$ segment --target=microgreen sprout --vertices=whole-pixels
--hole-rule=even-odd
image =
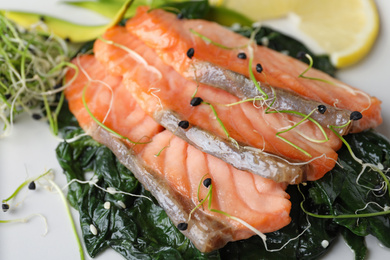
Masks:
[[[217,121],[221,127],[223,131],[229,140],[233,142],[236,147],[239,147],[239,145],[235,139],[231,137],[225,126],[222,121],[219,117],[217,112],[212,104],[208,102],[204,101],[202,101],[202,103],[208,105],[211,109]]]
[[[168,144],[162,148],[157,152],[158,153],[153,156],[157,157],[160,156],[162,152],[166,150],[166,149],[170,147],[171,140],[172,140],[175,134],[178,129],[179,125],[178,127],[176,127],[175,131],[173,131],[171,136],[170,137],[168,141]]]
[[[30,178],[26,180],[21,184],[20,184],[14,192],[7,198],[2,200],[3,205],[12,199],[17,196],[17,195],[22,189],[24,187],[27,185],[29,185],[35,181],[36,181],[50,174],[52,174],[52,170],[51,169],[36,177]]]
[[[84,252],[82,244],[77,232],[76,226],[71,213],[67,200],[64,194],[61,189],[56,183],[49,179],[46,180],[53,186],[60,196],[62,201],[64,205],[71,224],[73,232],[75,236],[78,246],[80,255],[80,259],[82,260],[86,259],[84,257]]]
[[[372,217],[386,215],[390,214],[390,209],[383,207],[383,211],[380,211],[372,213],[349,214],[337,215],[327,215],[317,214],[307,211],[304,205],[306,198],[300,189],[300,187],[298,184],[298,189],[303,199],[300,204],[301,209],[308,215],[313,217],[325,219],[344,219],[353,218]]]
[[[30,187],[33,182],[35,187],[35,182],[41,179],[43,179],[48,182],[51,186],[52,187],[54,187],[60,196],[64,204],[67,211],[67,214],[70,220],[72,227],[74,233],[77,241],[80,253],[80,259],[84,260],[84,253],[82,245],[77,233],[76,227],[71,213],[65,196],[61,190],[55,182],[51,180],[51,179],[47,177],[53,173],[53,172],[50,168],[49,170],[38,176],[33,178],[28,179],[21,184],[17,188],[8,198],[3,200],[3,205],[7,204],[8,206],[7,202],[12,199],[20,192],[23,187],[27,185]],[[12,220],[0,221],[0,223],[21,222],[26,222],[30,217],[27,218],[14,220]],[[46,224],[46,220],[42,215],[38,214],[34,214],[36,215],[30,215],[33,216],[38,215],[44,218]]]
[[[48,227],[46,218],[43,215],[39,214],[32,214],[28,216],[27,217],[18,219],[0,220],[0,223],[6,224],[7,223],[25,223],[29,221],[32,218],[37,216],[42,218],[44,222],[45,226],[45,232],[41,235],[45,236],[46,235],[48,231]]]
[[[318,140],[310,139],[310,141],[318,143],[323,143],[329,141],[329,139],[324,129],[317,121],[310,117],[316,110],[317,109],[313,109],[308,115],[295,111],[286,110],[274,111],[269,111],[266,113],[283,113],[296,115],[304,118],[297,123],[292,126],[287,130],[285,130],[281,132],[278,133],[280,133],[288,131],[296,127],[301,124],[307,120],[308,120],[316,125],[320,130],[325,139],[321,140]]]
[[[170,147],[168,146],[170,145],[167,145],[165,146],[158,151],[154,156],[157,157],[159,157],[164,150]]]
[[[149,197],[143,195],[135,194],[118,190],[112,187],[103,188],[97,184],[97,180],[98,179],[94,178],[93,179],[85,181],[84,181],[77,179],[73,179],[65,185],[62,189],[64,189],[73,183],[76,182],[80,184],[88,184],[93,186],[101,190],[110,194],[121,194],[130,196],[135,197],[144,198],[149,200],[152,201]]]
[[[277,132],[276,135],[277,137],[295,148],[306,155],[307,156],[311,158],[312,156],[306,151],[290,141],[280,135],[289,131],[308,120],[315,124],[320,130],[324,137],[324,139],[322,140],[318,140],[305,136],[303,137],[312,142],[321,143],[323,143],[329,141],[329,138],[326,133],[324,129],[320,124],[320,123],[310,117],[317,109],[317,108],[312,110],[308,115],[306,115],[297,111],[285,110],[271,110],[272,106],[276,99],[275,95],[270,105],[267,104],[267,107],[265,111],[265,114],[277,113],[283,113],[296,115],[304,118],[287,129],[282,131]],[[227,106],[232,106],[247,102],[265,101],[264,98],[260,97],[258,98],[251,98],[239,101],[234,103],[224,105]]]
[[[257,33],[259,32],[260,28],[261,27],[257,27],[251,34],[250,38],[249,43],[247,46],[249,53],[249,61],[248,68],[250,79],[252,80],[256,87],[260,94],[261,93],[263,95],[265,100],[266,100],[269,98],[267,94],[262,90],[260,85],[253,73],[252,66],[253,65],[254,53],[253,47],[251,45],[254,41],[254,39]],[[261,74],[263,71],[263,69],[261,65],[259,64],[257,65],[256,66],[256,70],[259,69]],[[261,67],[261,71],[260,69]]]
[[[51,107],[58,105],[54,94],[44,94],[53,90],[61,81],[66,70],[66,63],[71,55],[68,50],[67,46],[63,40],[53,35],[47,36],[34,30],[26,30],[19,27],[11,22],[1,14],[0,16],[0,89],[0,116],[3,126],[3,131],[0,136],[7,136],[11,132],[15,115],[25,112],[35,116],[39,113],[33,111],[43,109],[50,123],[52,132],[56,133],[55,129],[56,115],[51,115]]]
[[[256,97],[254,98],[250,98],[238,101],[233,103],[227,104],[224,105],[228,107],[237,105],[248,102],[252,102],[255,103],[257,101],[264,101],[264,98],[260,97]]]
[[[268,99],[269,98],[267,94],[262,90],[260,85],[256,78],[255,77],[252,70],[253,58],[253,48],[251,47],[247,47],[251,50],[249,52],[250,56],[249,59],[249,63],[248,67],[249,75],[251,79],[255,85],[257,89],[264,97],[264,99]]]
[[[306,79],[319,81],[333,85],[335,85],[335,83],[325,79],[310,77],[305,76],[306,73],[313,67],[314,63],[313,59],[310,54],[306,53],[305,52],[304,57],[305,57],[309,60],[309,64],[308,68],[305,69],[298,77],[298,78],[302,78]],[[301,53],[300,56],[303,57],[303,53]]]

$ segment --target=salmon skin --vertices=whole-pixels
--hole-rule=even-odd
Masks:
[[[325,80],[326,82],[299,77],[299,75],[307,69],[307,64],[262,46],[253,46],[249,44],[249,39],[233,32],[215,23],[202,20],[178,20],[174,14],[159,10],[150,10],[146,7],[139,7],[135,16],[127,21],[126,29],[156,51],[162,60],[186,77],[193,79],[197,77],[194,73],[194,66],[205,61],[249,77],[249,59],[238,59],[237,54],[244,52],[250,57],[250,51],[247,46],[252,46],[253,50],[253,61],[251,70],[258,81],[273,86],[289,90],[309,99],[342,109],[361,112],[363,116],[361,120],[352,122],[351,132],[357,132],[378,126],[382,121],[380,110],[380,103],[378,99],[337,80],[326,74],[315,69],[310,69],[304,76]],[[263,71],[259,74],[255,67],[259,64]],[[191,58],[186,55],[190,48],[192,53]],[[219,46],[211,43],[212,42],[219,44]]]
[[[261,90],[269,97],[265,101],[271,111],[283,111],[298,112],[304,115],[308,115],[319,123],[324,127],[328,127],[330,125],[335,126],[335,130],[341,135],[348,134],[352,125],[348,123],[350,119],[351,111],[330,106],[327,106],[326,111],[320,111],[318,108],[324,104],[302,97],[293,92],[279,88],[275,88],[266,84],[261,84]],[[197,62],[193,64],[193,74],[192,79],[200,83],[222,89],[234,95],[243,100],[264,98],[263,94],[259,93],[255,84],[252,80],[240,74],[223,68],[207,62]]]
[[[310,122],[298,127],[294,130],[283,133],[283,136],[312,155],[306,155],[290,144],[278,138],[277,132],[289,126],[291,122],[298,122],[297,118],[289,115],[276,113],[272,114],[258,113],[264,108],[256,108],[250,103],[244,103],[229,107],[218,105],[235,103],[240,100],[225,91],[201,84],[197,84],[182,77],[172,68],[160,60],[154,50],[148,47],[136,37],[128,34],[124,28],[118,26],[108,30],[103,36],[104,40],[97,40],[94,47],[94,51],[98,60],[108,68],[113,75],[123,75],[124,83],[140,105],[151,117],[155,117],[156,111],[165,110],[173,111],[178,114],[180,118],[217,136],[226,137],[219,122],[215,119],[210,107],[204,104],[194,107],[189,104],[194,93],[198,96],[213,103],[219,118],[230,135],[234,139],[240,144],[244,144],[288,159],[293,162],[309,162],[310,167],[305,168],[307,180],[315,180],[320,178],[327,172],[333,168],[337,159],[336,150],[340,148],[342,142],[332,132],[328,131],[329,141],[322,143],[311,142],[307,140],[308,135],[313,139],[319,140],[324,138],[319,128]]]
[[[225,212],[242,220],[264,233],[275,231],[287,225],[290,221],[289,213],[291,206],[288,195],[285,191],[286,185],[243,171],[238,170],[214,156],[202,152],[182,140],[160,126],[142,110],[122,82],[123,77],[111,75],[106,68],[91,55],[84,55],[74,59],[73,63],[77,65],[80,72],[72,83],[65,91],[71,112],[75,115],[82,128],[96,140],[109,147],[124,165],[130,169],[141,183],[153,194],[175,225],[188,221],[188,228],[182,231],[194,244],[201,252],[208,252],[224,246],[227,242],[248,238],[255,233],[240,223],[222,214],[210,211],[207,207],[200,207],[193,212],[189,222],[189,213],[199,204],[199,199],[205,198],[208,191],[207,187],[201,186],[198,193],[198,188],[202,178],[206,176],[211,179],[213,186],[213,195],[210,208]],[[98,125],[88,112],[87,107],[93,115],[111,129],[137,143],[133,143],[117,137]],[[69,81],[75,76],[75,71],[69,70],[65,79]]]
[[[223,139],[208,132],[196,126],[192,126],[185,129],[177,126],[183,121],[174,112],[167,110],[159,110],[154,113],[153,117],[158,123],[177,136],[198,149],[204,152],[215,156],[230,164],[234,167],[240,170],[244,170],[269,179],[279,182],[291,184],[298,184],[307,180],[307,165],[291,164],[286,161],[265,153],[260,150],[227,142]]]

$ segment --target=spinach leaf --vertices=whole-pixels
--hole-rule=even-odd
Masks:
[[[144,198],[116,193],[112,194],[92,185],[74,182],[69,185],[68,198],[71,205],[79,211],[82,231],[87,250],[90,256],[94,257],[105,248],[111,247],[128,259],[219,259],[218,251],[208,254],[200,253],[187,238],[173,225],[164,211],[154,201]],[[95,183],[100,187],[106,189],[110,187],[129,193],[139,194],[151,198],[150,193],[144,190],[132,173],[120,163],[111,151],[88,137],[84,137],[72,143],[62,142],[56,150],[58,160],[69,182],[74,179],[85,180],[88,172],[93,172],[93,176],[99,180]],[[91,223],[98,231],[97,235],[92,234],[90,228]],[[111,206],[107,208],[103,207],[105,202],[109,202]],[[124,209],[122,203],[127,207]]]
[[[312,194],[318,194],[310,197],[311,201],[328,208],[328,213],[334,215],[356,214],[381,212],[387,210],[386,206],[390,205],[390,200],[388,191],[385,187],[383,180],[379,173],[368,167],[362,171],[362,165],[354,160],[345,146],[339,152],[339,164],[323,178],[313,183]],[[390,152],[390,143],[385,137],[373,131],[365,131],[367,132],[347,136],[346,139],[356,156],[365,162],[377,165],[382,165],[384,169],[388,169],[390,164],[389,154]],[[390,247],[390,238],[388,235],[390,231],[390,215],[355,218],[335,218],[334,222],[346,228],[356,235],[362,237],[370,234],[376,237],[385,247]],[[386,172],[387,178],[389,178],[390,174]],[[362,242],[358,243],[363,247]],[[363,253],[358,252],[359,255]]]
[[[159,8],[162,8],[168,11],[172,11],[176,13],[180,14],[181,18],[194,19],[201,19],[205,17],[208,13],[210,9],[209,5],[208,0],[201,0],[199,1],[195,1],[173,2],[169,2],[160,6]]]
[[[251,26],[254,22],[250,19],[240,13],[239,13],[234,10],[229,9],[222,6],[210,6],[209,12],[207,14],[204,18],[205,19],[213,21],[225,26],[231,26],[234,24],[239,24],[242,26]]]
[[[361,236],[356,235],[346,228],[341,228],[341,233],[343,237],[347,244],[355,254],[355,260],[364,260],[366,256],[367,252],[367,248],[365,244],[365,238]]]

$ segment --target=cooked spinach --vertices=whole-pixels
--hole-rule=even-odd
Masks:
[[[208,0],[202,0],[198,1],[189,1],[177,2],[169,1],[159,7],[165,9],[165,10],[174,12],[178,14],[180,18],[195,19],[203,19],[208,13],[210,9],[210,6]]]
[[[355,260],[362,260],[366,259],[367,249],[366,245],[365,244],[365,237],[356,235],[346,228],[341,228],[341,233],[345,241],[352,251],[354,252],[355,256]]]
[[[311,199],[319,205],[325,205],[330,213],[334,215],[356,214],[380,212],[388,209],[385,207],[390,205],[390,200],[388,190],[385,186],[382,177],[375,171],[368,167],[361,174],[362,166],[352,158],[348,150],[344,147],[339,151],[340,165],[338,165],[321,179],[313,183],[312,193],[317,195]],[[365,131],[367,132],[347,136],[346,139],[356,156],[367,163],[371,163],[375,165],[381,164],[385,170],[390,168],[390,143],[385,137],[373,131]],[[357,236],[365,236],[370,234],[378,238],[381,243],[387,247],[390,247],[390,214],[380,216],[360,218],[349,218],[345,219],[341,218],[334,219],[334,222],[348,229]],[[390,174],[386,172],[387,178],[389,178]]]

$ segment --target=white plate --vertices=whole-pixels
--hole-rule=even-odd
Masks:
[[[16,199],[11,206],[19,205],[6,213],[0,212],[0,220],[22,218],[35,213],[40,213],[46,217],[49,230],[44,237],[45,227],[42,217],[35,217],[26,223],[0,224],[0,258],[5,260],[24,259],[36,260],[49,259],[66,260],[79,258],[79,253],[64,206],[56,192],[46,190],[40,185],[36,191],[23,190]],[[67,183],[57,162],[54,151],[58,142],[50,133],[46,123],[35,121],[25,115],[16,119],[12,135],[0,141],[0,200],[8,197],[26,178],[36,176],[50,168],[55,171],[55,181],[61,188]],[[384,123],[377,129],[383,134],[390,138],[390,95],[387,89],[390,87],[390,74],[388,66],[390,55],[390,1],[377,1],[381,17],[381,31],[377,42],[370,55],[357,65],[339,72],[338,77],[346,82],[380,98],[384,102],[382,103]],[[13,1],[0,1],[0,9],[8,9],[41,12],[76,21],[90,24],[106,22],[106,20],[100,16],[58,4],[59,1],[49,0],[13,0]],[[367,243],[370,251],[368,259],[390,259],[390,250],[380,247],[376,239],[369,236]],[[341,239],[323,259],[354,259],[353,255]],[[112,250],[107,250],[102,254],[98,255],[97,260],[111,259],[124,259]],[[73,214],[78,227],[78,214],[73,209]]]

